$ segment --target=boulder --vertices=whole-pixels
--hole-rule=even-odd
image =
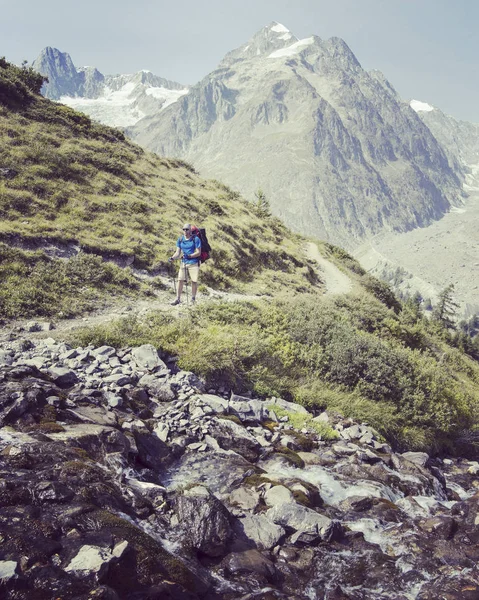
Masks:
[[[276,505],[268,510],[265,514],[269,519],[275,523],[294,530],[295,531],[309,531],[314,530],[323,536],[325,536],[332,520],[325,516],[320,514],[313,510],[298,504],[289,503],[289,504],[284,503]]]
[[[428,454],[424,452],[412,452],[408,452],[402,453],[402,457],[411,462],[421,467],[425,467],[430,458]]]
[[[152,370],[159,367],[167,370],[166,364],[159,358],[157,349],[151,344],[145,344],[133,349],[131,353],[132,358],[138,367],[142,369]]]
[[[165,463],[165,459],[170,455],[170,449],[167,444],[162,441],[158,436],[147,431],[134,429],[133,433],[138,452],[138,460],[145,466],[154,470],[159,470],[163,468]]]
[[[276,524],[263,514],[252,514],[238,520],[237,526],[240,532],[244,534],[249,539],[260,549],[264,549],[268,550],[277,545],[279,541],[285,534],[285,530],[281,526]]]
[[[64,367],[52,367],[47,371],[53,382],[60,387],[65,388],[71,387],[78,382],[78,378],[75,371],[69,369]]]
[[[18,564],[17,562],[9,560],[2,560],[0,563],[0,583],[7,583],[11,579],[16,576],[16,571]]]
[[[226,450],[233,450],[248,460],[253,462],[258,459],[261,448],[261,446],[253,435],[252,435],[242,426],[228,419],[224,419],[214,418],[210,428],[210,435],[216,440],[220,447]]]
[[[295,501],[292,492],[284,486],[280,485],[271,487],[265,494],[264,499],[268,506],[274,506],[286,503],[294,503]]]
[[[153,375],[144,375],[139,382],[139,386],[145,387],[151,397],[152,396],[155,400],[162,402],[169,402],[175,399],[175,394],[170,382],[162,378],[156,377]]]
[[[128,546],[128,542],[123,541],[115,545],[116,546],[111,550],[108,548],[89,545],[85,545],[81,547],[78,553],[65,568],[65,571],[86,575],[95,575],[100,580],[106,573],[111,562],[120,559],[125,552]]]
[[[186,535],[185,541],[199,553],[212,557],[224,556],[232,536],[232,531],[229,513],[223,504],[203,486],[194,486],[177,499],[176,508],[178,518]]]
[[[253,490],[248,490],[243,487],[240,487],[232,492],[229,497],[229,502],[233,505],[243,510],[254,511],[258,505],[260,498],[259,493]]]
[[[258,550],[252,549],[242,552],[238,552],[232,553],[225,558],[222,563],[227,573],[231,575],[254,574],[258,575],[268,581],[274,581],[277,575],[275,566],[270,560],[262,555]]]
[[[247,399],[237,400],[243,397],[232,395],[229,404],[229,411],[238,417],[242,422],[247,423],[256,424],[268,419],[270,417],[267,405],[264,401]]]
[[[274,410],[274,404],[280,408],[289,412],[297,413],[306,415],[310,415],[306,408],[298,404],[291,402],[278,398],[274,397],[270,399],[265,403],[269,406]]]
[[[219,414],[227,414],[229,409],[229,404],[227,400],[219,396],[214,395],[210,394],[204,394],[197,396],[199,401],[212,409],[214,413]]]

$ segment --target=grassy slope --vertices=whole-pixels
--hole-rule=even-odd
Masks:
[[[96,272],[93,288],[109,292],[140,288],[131,277],[111,267],[106,271],[101,262],[77,260],[75,282],[60,262],[54,269],[41,253],[32,254],[21,250],[40,241],[73,242],[89,253],[105,256],[131,257],[136,267],[166,269],[166,259],[171,254],[183,222],[189,221],[206,227],[214,249],[214,259],[204,266],[203,281],[218,288],[264,293],[272,292],[286,285],[299,291],[311,289],[319,283],[302,255],[300,238],[287,230],[277,219],[260,217],[253,207],[221,183],[200,178],[190,166],[182,162],[158,157],[125,140],[121,132],[92,123],[87,116],[32,94],[11,105],[2,104],[1,86],[14,67],[0,68],[0,168],[14,170],[15,176],[0,177],[0,249],[3,298],[0,292],[0,315],[17,317],[36,313],[47,314],[49,304],[54,312],[66,303],[52,297],[28,301],[33,289],[19,290],[29,278],[36,286],[45,280],[52,287],[62,287],[63,295],[75,297],[80,286],[91,288],[92,270]],[[67,312],[73,314],[85,308],[85,304],[76,301]],[[21,79],[23,73],[18,69],[12,73]],[[22,297],[11,302],[10,295]],[[11,250],[13,244],[22,249]]]

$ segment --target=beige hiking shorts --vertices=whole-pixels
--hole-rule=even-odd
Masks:
[[[199,270],[200,268],[198,264],[185,264],[181,262],[178,275],[178,280],[189,281],[196,283],[198,282],[199,274]]]

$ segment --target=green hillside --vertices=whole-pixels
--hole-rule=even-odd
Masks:
[[[479,417],[479,365],[464,338],[425,318],[417,302],[399,303],[387,286],[367,274],[345,251],[317,241],[320,251],[354,280],[353,293],[328,297],[303,250],[305,240],[289,231],[263,208],[248,203],[221,183],[202,179],[189,164],[152,155],[126,140],[120,131],[92,123],[88,117],[37,95],[43,80],[29,69],[17,68],[0,59],[0,315],[3,319],[80,314],[120,296],[132,299],[153,295],[160,284],[154,275],[167,272],[167,261],[184,221],[206,226],[214,249],[213,258],[202,269],[202,282],[214,288],[269,297],[255,302],[204,302],[180,318],[164,312],[142,321],[135,317],[75,333],[75,343],[106,343],[121,346],[152,342],[167,355],[177,356],[180,366],[205,377],[211,385],[222,385],[239,392],[249,390],[262,397],[278,394],[318,410],[327,408],[373,424],[395,447],[474,453]],[[149,272],[150,277],[138,280],[133,269],[120,267],[129,264]]]
[[[303,291],[317,287],[319,282],[303,256],[300,238],[287,230],[278,219],[261,217],[258,211],[221,183],[202,179],[192,167],[180,161],[160,158],[127,141],[119,131],[93,123],[87,116],[45,99],[35,93],[41,86],[41,80],[29,69],[13,67],[3,60],[0,64],[0,245],[2,288],[0,295],[0,316],[23,317],[38,314],[75,314],[91,306],[105,294],[134,294],[151,292],[146,284],[141,285],[127,272],[105,262],[101,258],[117,259],[154,272],[166,271],[166,259],[171,254],[183,222],[189,221],[206,227],[214,248],[214,260],[204,266],[202,282],[218,288],[270,294],[282,287]],[[69,243],[81,247],[83,252],[70,263],[48,260],[42,248]]]

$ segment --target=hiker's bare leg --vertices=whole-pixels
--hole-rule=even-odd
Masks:
[[[180,300],[184,284],[184,280],[183,279],[179,279],[178,282],[177,299]]]
[[[192,282],[192,298],[196,298],[196,296],[198,284],[197,282]]]

